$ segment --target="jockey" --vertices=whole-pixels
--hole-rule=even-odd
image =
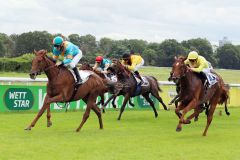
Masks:
[[[138,70],[138,69],[144,65],[144,61],[142,57],[139,55],[137,55],[125,53],[124,55],[123,53],[122,59],[123,57],[122,63],[121,61],[122,65],[123,65],[131,71],[134,72],[138,79],[139,78],[141,81],[140,85],[141,84],[143,83],[143,82],[142,78],[139,73]]]
[[[60,54],[61,55],[65,58],[64,59],[63,61],[58,61],[56,64],[56,66],[64,65],[65,66],[71,66],[69,67],[73,70],[77,80],[76,85],[78,85],[82,83],[82,79],[81,78],[78,70],[76,66],[76,65],[80,60],[82,57],[82,52],[79,48],[79,47],[68,41],[64,41],[62,37],[58,36],[53,39],[53,57],[54,59],[58,59]]]
[[[106,74],[108,73],[107,69],[110,65],[112,63],[111,60],[107,59],[108,58],[104,58],[101,56],[97,56],[95,60],[95,66],[94,64],[93,70],[95,70],[100,69],[101,71],[101,73]]]
[[[194,72],[200,73],[204,78],[204,86],[208,87],[209,84],[211,84],[209,78],[209,76],[208,76],[211,71],[212,68],[209,62],[202,56],[198,55],[199,54],[195,51],[191,51],[188,55],[187,59],[183,62],[188,65],[189,65],[189,66],[188,70],[189,69]]]

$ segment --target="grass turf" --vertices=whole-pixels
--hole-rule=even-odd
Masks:
[[[53,126],[50,128],[46,128],[46,114],[42,117],[32,131],[24,131],[23,129],[29,124],[37,113],[0,113],[0,120],[1,124],[0,131],[0,159],[39,160],[57,159],[60,160],[67,159],[71,160],[78,159],[82,159],[101,160],[105,159],[109,160],[128,159],[138,160],[155,159],[181,160],[196,159],[194,160],[211,159],[221,160],[228,159],[240,159],[239,149],[240,145],[240,140],[239,136],[240,130],[240,108],[230,108],[231,115],[228,118],[225,114],[218,116],[219,108],[215,113],[213,121],[208,131],[207,137],[201,136],[206,124],[206,117],[202,113],[198,122],[193,122],[189,125],[183,126],[182,132],[178,133],[175,130],[178,120],[173,110],[168,111],[160,110],[158,118],[154,118],[152,110],[132,111],[124,111],[121,122],[116,120],[120,111],[108,111],[103,116],[104,129],[100,131],[96,115],[92,111],[88,120],[83,127],[79,134],[74,131],[78,126],[82,118],[83,112],[52,113]]]

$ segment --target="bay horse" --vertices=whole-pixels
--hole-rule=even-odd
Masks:
[[[119,60],[115,60],[111,61],[113,62],[108,69],[109,70],[113,73],[116,74],[118,81],[122,86],[117,95],[113,94],[107,101],[107,102],[113,98],[117,96],[122,95],[124,96],[124,100],[120,110],[120,115],[119,113],[118,120],[122,119],[121,118],[121,116],[125,108],[127,101],[129,101],[130,97],[134,97],[140,95],[142,95],[151,106],[154,112],[155,117],[158,117],[158,114],[156,109],[154,105],[154,102],[150,99],[149,94],[151,93],[154,97],[158,99],[158,100],[163,106],[165,110],[168,110],[167,106],[164,103],[162,99],[159,95],[159,91],[162,91],[159,86],[158,82],[156,78],[152,76],[143,76],[143,78],[144,78],[148,81],[149,85],[143,86],[141,86],[141,90],[140,92],[136,94],[137,84],[137,82],[132,72],[126,68],[121,64]]]
[[[83,116],[82,121],[76,130],[78,133],[88,118],[90,113],[91,109],[95,112],[98,117],[100,129],[103,129],[102,119],[100,110],[95,103],[98,96],[102,91],[106,89],[106,88],[102,80],[99,76],[92,72],[90,74],[88,80],[84,83],[76,87],[75,84],[75,80],[72,74],[66,67],[62,66],[56,66],[54,60],[46,55],[48,51],[44,50],[40,50],[38,51],[34,51],[35,55],[32,61],[32,65],[31,70],[29,75],[31,79],[35,79],[37,75],[41,74],[41,72],[45,72],[48,79],[47,88],[47,94],[44,101],[43,107],[39,111],[35,118],[31,123],[25,130],[31,130],[32,126],[33,128],[40,117],[41,117],[45,110],[47,110],[47,127],[50,127],[52,124],[51,120],[50,105],[51,103],[60,102],[67,102],[74,101],[82,99],[87,105],[85,112]]]
[[[102,73],[103,72],[96,70],[92,70],[94,69],[90,66],[91,65],[87,63],[83,63],[81,66],[80,70],[89,70],[94,72],[101,77],[106,85],[109,83],[112,83],[109,81],[111,81],[110,79],[106,77],[106,75]],[[102,104],[100,105],[104,106],[104,94],[105,93],[110,91],[107,90],[105,91],[103,91],[105,92],[101,94],[100,95],[101,99],[97,104],[97,105]],[[112,104],[113,108],[116,108],[116,104],[115,103],[116,97],[114,97],[112,101]],[[129,104],[133,107],[134,107],[134,103],[131,101],[131,97],[129,100]],[[103,113],[105,112],[104,109],[105,108],[101,108],[103,109]],[[106,102],[105,107],[107,104]]]
[[[213,85],[206,91],[206,90],[202,82],[202,81],[196,73],[188,69],[187,65],[183,64],[186,59],[186,58],[182,57],[175,57],[175,61],[172,67],[172,79],[176,82],[180,84],[179,99],[180,104],[179,104],[175,110],[176,115],[179,117],[179,123],[177,126],[176,131],[179,131],[178,132],[182,130],[182,124],[187,124],[191,123],[191,119],[196,116],[201,112],[202,112],[203,108],[199,106],[205,103],[208,103],[209,107],[207,117],[207,124],[203,133],[203,137],[207,135],[207,131],[211,123],[213,116],[213,114],[218,103],[219,104],[225,104],[225,111],[227,115],[231,114],[228,112],[227,105],[227,101],[229,97],[228,93],[228,89],[226,88],[222,78],[218,75],[215,73],[216,77],[217,75],[218,82]],[[190,115],[187,119],[184,119],[184,116],[192,109],[194,109],[194,113]],[[180,112],[182,109],[182,113]]]

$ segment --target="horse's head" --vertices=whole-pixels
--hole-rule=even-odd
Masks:
[[[187,67],[184,62],[187,59],[181,56],[179,57],[175,57],[175,61],[172,67],[171,75],[171,79],[175,82],[178,82],[181,77],[185,76],[186,70],[187,72]]]
[[[42,50],[36,51],[34,50],[35,55],[37,55],[33,58],[32,63],[32,65],[31,70],[29,74],[31,79],[35,79],[37,75],[40,75],[42,71],[44,71],[47,66],[46,57],[47,56],[45,56],[47,52],[46,50]]]
[[[129,78],[130,72],[130,71],[123,66],[119,60],[115,59],[113,59],[111,64],[108,69],[108,71],[109,71],[114,74],[119,75],[127,75]]]

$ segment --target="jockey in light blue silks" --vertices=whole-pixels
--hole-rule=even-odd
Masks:
[[[82,83],[82,80],[80,76],[77,68],[76,65],[80,60],[82,57],[82,52],[79,48],[79,47],[68,41],[64,41],[62,37],[58,36],[53,39],[53,57],[54,59],[58,59],[60,54],[61,55],[65,58],[64,59],[63,61],[58,61],[56,64],[56,66],[62,65],[66,66],[70,66],[71,69],[73,69],[74,73],[76,76],[77,81],[76,83],[77,85]]]

